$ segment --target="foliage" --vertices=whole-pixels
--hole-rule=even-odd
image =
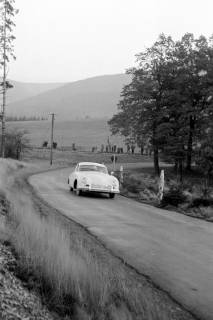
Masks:
[[[0,39],[1,37],[0,46],[0,65],[3,69],[2,84],[1,82],[2,90],[2,106],[1,115],[2,125],[1,148],[1,154],[4,159],[5,155],[5,140],[6,136],[5,123],[5,117],[6,97],[7,89],[12,86],[7,80],[7,73],[8,75],[7,65],[11,58],[15,59],[14,51],[13,42],[15,38],[13,34],[13,27],[15,26],[14,19],[15,14],[16,15],[17,11],[14,7],[15,0],[0,0]]]
[[[128,70],[127,73],[132,76],[132,80],[130,84],[125,86],[121,94],[121,99],[118,105],[118,113],[113,116],[109,123],[111,130],[113,134],[120,134],[133,139],[141,141],[147,139],[153,145],[155,173],[159,174],[159,151],[161,151],[166,159],[175,164],[181,177],[184,161],[189,169],[191,168],[193,149],[196,144],[202,137],[212,118],[213,110],[212,98],[213,94],[213,52],[212,39],[208,40],[202,36],[196,40],[192,34],[185,34],[180,41],[173,41],[171,37],[167,37],[162,34],[154,45],[137,55],[137,67]]]
[[[204,138],[201,142],[199,147],[197,151],[197,155],[196,162],[200,169],[203,173],[206,178],[206,187],[208,187],[210,179],[213,174],[213,130],[212,128],[208,130],[207,131],[206,135]]]
[[[182,187],[179,185],[173,185],[175,186],[171,186],[169,190],[166,192],[164,194],[161,204],[162,207],[164,207],[168,205],[176,206],[176,207],[180,204],[185,202],[186,200],[186,196],[184,195]]]
[[[212,65],[213,61],[213,49],[211,39],[207,40],[205,37],[201,36],[196,40],[192,34],[185,34],[180,42],[179,40],[176,45],[177,49],[176,58],[179,62],[178,63],[177,75],[175,84],[179,99],[178,100],[182,107],[182,114],[181,121],[177,121],[186,129],[187,137],[187,142],[183,144],[186,148],[187,165],[186,163],[187,169],[191,169],[191,163],[193,150],[193,146],[198,140],[202,139],[203,130],[208,126],[212,115],[212,101],[211,97],[213,90],[213,69]]]
[[[159,130],[159,126],[163,119],[166,115],[166,111],[164,107],[167,96],[166,90],[169,82],[168,79],[169,74],[166,70],[167,66],[162,62],[168,58],[173,47],[173,42],[171,38],[161,35],[158,41],[153,46],[137,56],[138,67],[127,70],[132,77],[132,82],[128,85],[124,87],[121,95],[122,99],[118,104],[119,112],[109,122],[113,134],[118,133],[122,134],[122,135],[134,137],[136,141],[140,140],[150,139],[153,146],[154,156],[154,161],[156,173],[159,173],[158,154],[159,146],[163,140]]]
[[[141,181],[130,176],[131,177],[125,177],[124,184],[127,190],[132,193],[138,193],[141,189]]]
[[[22,130],[12,129],[14,130],[7,131],[6,134],[5,154],[5,157],[8,158],[18,159],[18,161],[21,157],[21,155],[26,148],[27,146],[28,148],[29,141],[26,137],[26,131]]]
[[[197,198],[193,199],[190,205],[190,207],[199,207],[201,206],[206,207],[213,206],[213,199],[210,198],[208,199],[201,197],[199,198]]]
[[[4,62],[9,62],[11,58],[15,59],[13,41],[15,40],[15,36],[13,34],[13,29],[15,26],[15,24],[13,20],[14,16],[19,12],[14,8],[15,0],[0,0],[0,26],[1,44],[0,48],[2,56],[2,59],[0,63],[2,66],[6,63]]]

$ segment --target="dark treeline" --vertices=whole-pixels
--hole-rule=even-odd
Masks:
[[[134,141],[141,147],[148,141],[152,146],[154,161],[155,173],[159,175],[159,153],[166,160],[174,164],[181,180],[184,167],[190,171],[194,159],[208,177],[213,172],[213,123],[212,119],[213,113],[213,37],[206,39],[203,35],[197,39],[191,34],[185,34],[180,41],[175,41],[170,37],[161,34],[156,42],[149,48],[137,55],[137,66],[126,71],[132,78],[131,83],[123,87],[121,99],[118,105],[118,111],[109,122],[110,127],[113,134],[120,134]]]
[[[27,133],[29,133],[25,130],[21,130],[16,128],[14,129],[10,129],[6,131],[5,142],[5,157],[7,158],[11,158],[20,160],[21,158],[21,156],[26,149],[29,149],[29,140],[27,137]],[[0,133],[0,141],[2,137]]]
[[[44,117],[30,116],[26,117],[28,116],[7,116],[6,119],[7,122],[14,121],[43,121],[48,119]]]

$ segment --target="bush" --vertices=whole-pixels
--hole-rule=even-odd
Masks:
[[[198,207],[202,206],[204,207],[213,206],[213,199],[209,198],[210,199],[199,197],[201,198],[197,198],[193,199],[191,204],[190,207]]]
[[[208,207],[209,206],[205,207],[200,207],[200,211],[202,216],[203,217],[209,221],[213,221],[213,209],[212,207]]]
[[[170,205],[178,207],[178,205],[185,202],[186,200],[186,195],[184,195],[183,191],[181,186],[177,185],[173,186],[171,186],[169,190],[166,192],[165,193],[162,200],[161,205],[164,206]]]
[[[133,177],[126,177],[125,182],[124,180],[124,185],[129,192],[135,193],[139,193],[141,189],[141,181],[136,179]]]
[[[21,157],[21,155],[24,150],[27,146],[29,142],[25,135],[26,135],[26,131],[22,130],[14,129],[6,132],[5,147],[5,157],[19,160]],[[1,140],[1,135],[0,138]]]
[[[158,181],[150,175],[148,174],[138,174],[136,175],[132,174],[130,175],[126,175],[124,178],[124,182],[123,186],[130,192],[135,193],[143,193],[144,191],[146,194],[148,189],[151,194],[157,194],[158,190]]]

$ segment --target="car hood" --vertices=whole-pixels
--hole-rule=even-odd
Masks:
[[[108,174],[103,173],[99,172],[89,172],[84,171],[86,172],[78,172],[79,179],[85,177],[91,182],[95,184],[110,184],[114,182],[112,181],[119,181],[115,177]]]

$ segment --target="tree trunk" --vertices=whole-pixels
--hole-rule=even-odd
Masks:
[[[175,160],[174,163],[175,161],[174,166],[174,172],[177,173],[178,165],[178,160],[176,158]]]
[[[194,133],[195,121],[193,117],[194,116],[190,116],[190,124],[188,140],[187,147],[187,157],[186,168],[187,170],[191,170],[192,154],[192,149],[193,139]]]
[[[155,175],[159,176],[160,175],[159,160],[159,154],[158,145],[156,137],[156,124],[154,121],[153,126],[153,141],[152,139],[153,143],[153,157],[154,167]]]
[[[154,166],[155,175],[159,175],[158,176],[160,175],[159,160],[158,146],[157,145],[153,145],[153,152],[154,150],[153,154]]]
[[[181,158],[179,161],[179,167],[178,165],[179,169],[178,167],[179,175],[179,181],[182,185],[183,179],[183,161]]]

